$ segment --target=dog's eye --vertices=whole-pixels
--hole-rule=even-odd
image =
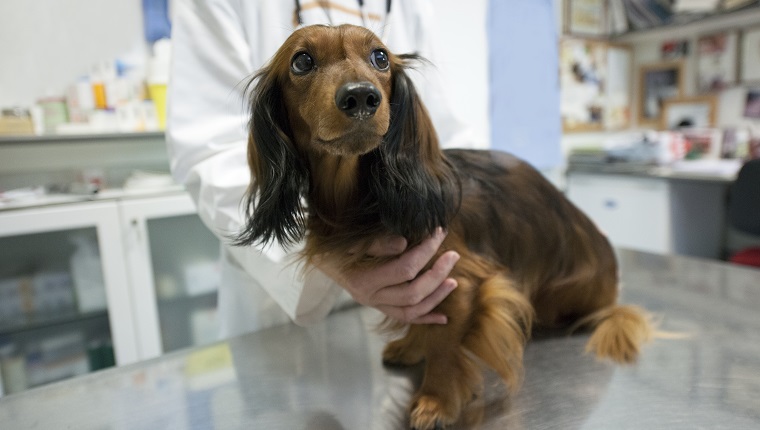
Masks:
[[[294,73],[298,75],[302,75],[307,73],[311,71],[314,67],[314,62],[312,58],[309,54],[304,52],[300,52],[293,57],[291,65],[291,69]]]
[[[389,67],[389,61],[387,53],[381,49],[376,49],[371,53],[370,57],[370,61],[375,68],[379,70],[387,70]]]

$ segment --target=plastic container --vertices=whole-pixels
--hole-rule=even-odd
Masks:
[[[91,237],[83,235],[71,237],[71,241],[77,249],[72,255],[70,262],[71,271],[77,298],[77,304],[80,312],[91,312],[103,310],[107,307],[107,299],[104,282],[101,261],[96,241]]]
[[[0,395],[17,393],[26,390],[28,386],[26,371],[26,365],[24,357],[18,352],[14,343],[2,343],[0,346]]]
[[[52,97],[46,97],[38,100],[37,104],[41,110],[42,114],[45,134],[56,134],[58,125],[69,123],[68,107],[65,97],[54,96]]]
[[[33,135],[35,131],[33,121],[29,110],[18,107],[8,108],[0,110],[0,135],[11,135],[15,136],[28,135]]]
[[[149,95],[155,106],[159,127],[163,131],[166,127],[167,88],[169,77],[169,69],[171,53],[171,43],[169,39],[160,39],[153,44],[153,56],[150,60],[147,81]]]

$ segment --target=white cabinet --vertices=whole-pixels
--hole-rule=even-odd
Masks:
[[[670,253],[720,259],[722,252],[726,182],[694,180],[672,178],[571,172],[568,176],[567,192],[568,198],[591,218],[616,246],[657,253]]]
[[[91,202],[13,211],[0,212],[0,248],[2,252],[0,299],[0,361],[6,394],[112,365],[133,363],[139,359],[132,304],[119,223],[118,208],[116,202]]]
[[[639,178],[603,175],[570,174],[568,180],[568,198],[588,215],[609,238],[614,245],[640,250],[659,253],[672,252],[672,235],[670,217],[669,187],[667,182],[659,179]]]
[[[155,357],[163,353],[215,340],[218,332],[216,314],[216,295],[220,278],[218,264],[220,243],[202,223],[189,196],[184,193],[175,195],[124,201],[120,204],[121,222],[135,303],[137,331],[141,358],[145,359]]]
[[[184,191],[152,196],[121,196],[107,200],[0,211],[0,396],[113,365],[122,365],[157,356],[165,352],[215,340],[218,331],[216,325],[216,294],[220,278],[218,267],[220,243],[203,225],[189,196]]]

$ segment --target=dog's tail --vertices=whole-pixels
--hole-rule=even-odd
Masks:
[[[597,358],[608,359],[623,364],[629,364],[635,362],[643,345],[652,339],[655,334],[654,324],[650,315],[639,307],[627,305],[613,305],[595,312],[583,318],[575,324],[573,328],[592,327],[593,331],[586,347],[586,352],[595,354]]]

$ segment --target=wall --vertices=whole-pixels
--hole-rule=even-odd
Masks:
[[[80,76],[88,74],[91,65],[97,61],[127,56],[138,59],[146,55],[146,47],[143,41],[143,29],[141,0],[27,0],[0,2],[0,57],[0,107],[16,105],[30,105],[44,95],[59,95]],[[487,0],[474,0],[467,2],[452,0],[439,0],[434,3],[440,49],[446,51],[438,65],[450,85],[452,106],[462,119],[473,126],[477,139],[485,145],[489,137],[487,47],[485,19]],[[464,82],[468,85],[455,84]]]
[[[47,94],[60,94],[81,75],[86,74],[94,62],[124,56],[145,58],[148,50],[144,44],[141,0],[29,0],[0,2],[0,62],[0,107],[15,105],[30,105]],[[471,125],[480,146],[486,146],[489,138],[489,123],[486,16],[487,0],[464,2],[453,0],[439,0],[434,2],[440,50],[445,50],[437,66],[449,84],[452,108],[463,120]],[[39,143],[19,145],[0,144],[0,190],[37,183],[34,178],[44,183],[53,181],[76,170],[100,166],[114,168],[118,165],[147,165],[153,169],[168,168],[165,150],[152,139],[140,139],[139,143],[119,142],[95,142]]]
[[[32,105],[37,98],[47,95],[59,95],[80,76],[88,74],[92,64],[130,53],[137,58],[144,57],[145,49],[142,36],[143,31],[141,2],[136,0],[24,0],[22,1],[0,1],[0,62],[0,107],[16,105]]]
[[[619,41],[629,44],[633,47],[634,57],[633,91],[637,96],[639,91],[638,70],[642,65],[661,62],[661,46],[664,41],[685,39],[689,40],[690,54],[684,59],[685,65],[685,96],[694,96],[699,95],[697,88],[697,58],[695,54],[697,47],[697,40],[700,35],[729,30],[734,31],[750,27],[757,27],[760,23],[760,10],[730,14],[723,17],[718,17],[687,25],[670,27],[666,29],[657,30],[621,37]],[[717,127],[752,127],[760,130],[760,121],[744,118],[742,114],[745,102],[747,87],[740,83],[735,86],[723,91],[718,94],[719,99]],[[638,95],[635,99],[638,107]]]
[[[749,12],[736,13],[686,25],[665,27],[660,29],[635,33],[617,38],[615,41],[631,45],[633,52],[633,64],[631,88],[634,102],[632,108],[634,122],[630,130],[602,133],[571,133],[563,135],[562,144],[565,154],[576,147],[599,145],[606,140],[633,130],[637,130],[639,93],[638,70],[643,65],[662,61],[660,51],[662,43],[667,40],[689,39],[691,53],[685,60],[685,96],[697,95],[697,62],[694,53],[699,35],[725,30],[757,26],[760,22],[760,9]],[[727,127],[754,128],[756,133],[760,131],[760,121],[744,118],[742,114],[746,95],[746,87],[741,84],[723,91],[719,94],[717,127]]]
[[[88,72],[91,64],[99,60],[137,52],[143,52],[141,2],[134,0],[29,0],[0,2],[0,74],[0,106],[31,103],[48,92],[60,91],[79,76]],[[487,44],[485,25],[486,0],[464,2],[452,0],[437,0],[435,12],[439,24],[437,30],[441,44],[451,54],[440,56],[443,63],[439,65],[451,88],[452,105],[459,115],[475,129],[480,139],[487,143],[489,124],[487,57]],[[659,59],[659,43],[668,38],[689,37],[694,49],[697,34],[728,28],[760,24],[760,12],[755,11],[702,23],[636,34],[620,40],[633,46],[635,67]],[[743,119],[740,112],[745,89],[739,87],[724,92],[721,97],[719,125],[760,127],[759,122]],[[563,150],[604,140],[608,133],[567,135],[563,137]],[[696,74],[692,56],[687,72],[687,94],[695,94]],[[558,29],[562,20],[561,0],[555,0]],[[632,91],[637,91],[638,84],[634,78]]]

